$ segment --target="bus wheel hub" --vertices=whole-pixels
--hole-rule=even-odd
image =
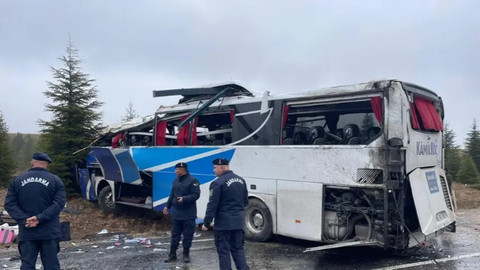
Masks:
[[[253,219],[253,223],[255,227],[259,227],[263,225],[263,216],[259,213],[258,213],[254,215]]]

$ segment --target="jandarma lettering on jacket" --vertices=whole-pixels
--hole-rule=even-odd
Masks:
[[[47,187],[48,187],[49,183],[50,182],[42,178],[36,177],[31,177],[26,179],[25,179],[21,181],[21,185],[22,187],[26,185],[26,184],[33,183],[40,183]]]
[[[242,179],[238,178],[231,178],[233,179],[229,179],[226,183],[227,186],[229,187],[232,183],[237,182],[243,184],[243,183]]]

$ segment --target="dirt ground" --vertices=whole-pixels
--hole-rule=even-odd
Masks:
[[[71,225],[71,238],[77,240],[88,237],[90,235],[96,234],[104,229],[111,233],[122,233],[139,236],[143,235],[147,236],[160,236],[170,229],[171,220],[161,214],[156,214],[151,211],[135,208],[126,208],[123,214],[117,216],[104,214],[98,207],[97,203],[88,201],[82,198],[73,198],[68,200],[66,209],[61,214],[61,221],[69,221]],[[453,183],[453,188],[455,195],[458,209],[471,209],[480,207],[480,190],[468,187],[459,183]],[[4,200],[6,193],[6,189],[0,189],[0,209],[3,209]]]
[[[123,233],[138,236],[146,235],[153,236],[158,236],[163,235],[165,231],[169,231],[171,222],[170,218],[163,216],[163,214],[157,214],[147,210],[137,208],[125,207],[122,215],[106,215],[100,210],[96,202],[91,202],[81,198],[72,198],[67,201],[66,209],[60,213],[60,220],[70,222],[72,240],[77,240],[88,237],[97,233],[105,229],[110,233]],[[0,189],[0,210],[3,210],[3,206],[6,193],[6,189]]]

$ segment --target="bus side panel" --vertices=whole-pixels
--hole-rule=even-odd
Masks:
[[[247,180],[251,178],[260,178],[274,180],[281,180],[299,182],[313,182],[326,184],[364,187],[357,180],[357,169],[362,168],[366,168],[379,169],[384,167],[383,163],[384,161],[377,158],[372,158],[379,156],[378,149],[360,145],[344,146],[339,147],[323,146],[300,145],[296,146],[269,146],[247,147],[241,146],[237,147],[235,154],[230,163],[230,167],[233,171]]]
[[[201,194],[200,198],[197,202],[197,216],[203,219],[209,195],[209,185],[215,178],[213,171],[212,160],[221,157],[231,160],[236,150],[231,148],[194,147],[149,147],[147,148],[132,148],[133,156],[138,166],[148,172],[152,172],[153,176],[153,189],[152,193],[154,210],[158,211],[162,211],[165,206],[171,191],[173,181],[176,176],[174,172],[175,170],[174,165],[180,162],[186,162],[188,165],[188,171],[199,181],[201,189]]]
[[[309,240],[316,241],[322,240],[322,220],[323,198],[323,185],[318,183],[311,183],[305,182],[301,183],[289,181],[278,181],[277,211],[278,227],[278,234],[288,236]]]
[[[126,183],[139,184],[141,179],[138,169],[129,152],[128,149],[115,149],[104,147],[93,147],[92,150],[95,157],[98,161],[101,167],[104,177],[109,180]]]
[[[433,233],[443,228],[452,223],[456,219],[455,214],[451,208],[451,202],[447,207],[447,200],[450,200],[448,190],[442,190],[447,187],[441,183],[440,176],[441,176],[440,169],[433,167],[434,168],[422,169],[415,169],[409,176],[410,182],[416,210],[422,233],[426,235]]]

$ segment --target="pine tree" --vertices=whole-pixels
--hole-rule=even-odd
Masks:
[[[121,122],[127,122],[131,120],[139,117],[139,115],[138,115],[133,107],[133,103],[130,101],[127,108],[126,109],[126,114],[122,117]]]
[[[52,103],[46,105],[46,110],[52,113],[52,119],[48,121],[40,120],[41,132],[41,138],[39,146],[47,152],[53,160],[50,169],[52,173],[56,174],[64,181],[65,185],[71,193],[74,181],[74,173],[73,168],[84,160],[85,156],[85,152],[81,152],[73,155],[74,152],[89,145],[96,137],[100,128],[101,113],[96,111],[103,104],[97,100],[98,91],[94,84],[94,80],[89,78],[89,75],[82,72],[80,65],[82,62],[78,55],[78,51],[69,40],[66,50],[66,54],[59,59],[62,63],[64,67],[58,68],[51,67],[51,69],[55,82],[47,82],[49,88],[43,93],[47,98],[51,99]]]
[[[456,177],[456,180],[462,183],[467,184],[480,184],[480,175],[475,165],[471,156],[467,154],[465,154],[463,158],[461,163],[460,168]]]
[[[445,167],[450,175],[454,177],[457,175],[460,165],[460,159],[459,150],[457,145],[455,145],[455,133],[449,128],[449,124],[445,123],[444,127],[445,149]]]
[[[6,187],[10,182],[13,178],[15,170],[15,165],[12,151],[10,145],[8,134],[8,129],[4,119],[3,115],[0,111],[0,171],[0,186]]]
[[[20,154],[20,161],[19,159],[20,165],[20,169],[23,171],[29,168],[30,166],[30,162],[34,152],[35,152],[36,142],[36,140],[37,136],[29,135],[31,134],[25,134],[24,137],[25,143],[22,148]]]
[[[477,128],[477,124],[475,118],[472,127],[472,129],[468,132],[466,142],[466,149],[469,154],[472,158],[475,164],[478,171],[480,171],[480,132]]]
[[[21,166],[22,168],[21,155],[21,151],[25,141],[23,136],[24,135],[18,132],[17,133],[11,140],[10,143],[11,149],[13,152],[15,163],[18,169],[20,169]]]

